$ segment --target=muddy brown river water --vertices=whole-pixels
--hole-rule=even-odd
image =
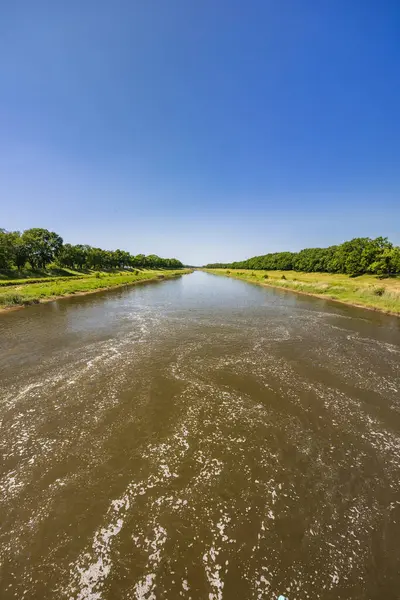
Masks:
[[[400,319],[196,271],[179,279],[73,298],[0,315],[0,600],[161,600],[271,600],[282,594],[293,600],[395,600],[400,596]]]

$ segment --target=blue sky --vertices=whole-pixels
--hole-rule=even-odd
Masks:
[[[0,227],[17,230],[40,225],[60,233],[65,241],[171,256],[191,264],[240,259],[272,251],[338,243],[355,236],[387,235],[400,245],[400,5],[399,1],[339,0],[239,0],[142,0],[28,1],[2,3],[0,29]]]

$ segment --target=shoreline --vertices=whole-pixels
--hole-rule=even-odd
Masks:
[[[233,273],[218,272],[218,270],[214,270],[202,269],[211,274],[224,276],[233,278],[238,280],[268,288],[280,289],[280,291],[296,293],[301,295],[313,297],[337,303],[344,305],[367,310],[383,314],[400,318],[400,311],[397,312],[378,307],[360,303],[353,301],[347,301],[342,299],[334,298],[326,294],[320,294],[297,289],[263,281],[255,281],[249,278],[240,276]]]
[[[183,269],[182,272],[172,272],[166,276],[163,272],[161,278],[159,271],[154,277],[148,278],[138,279],[130,281],[87,290],[73,292],[36,299],[28,300],[24,303],[18,304],[12,304],[4,306],[0,306],[0,314],[7,313],[47,303],[52,302],[66,298],[88,295],[140,284],[160,282],[194,272],[188,269]]]

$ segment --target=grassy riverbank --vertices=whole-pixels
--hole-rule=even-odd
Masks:
[[[32,280],[9,280],[0,284],[0,310],[13,307],[24,306],[52,300],[65,296],[77,294],[84,294],[120,286],[135,284],[147,281],[166,279],[189,273],[191,269],[180,269],[178,270],[143,270],[108,272],[99,272],[88,274],[79,274],[66,277],[44,277],[40,279],[36,278]]]
[[[207,272],[222,275],[233,277],[261,285],[275,287],[305,294],[331,299],[353,305],[395,314],[400,316],[400,277],[394,278],[381,279],[371,275],[364,275],[357,277],[351,277],[341,274],[317,273],[303,273],[291,271],[278,271],[227,269],[205,269]]]

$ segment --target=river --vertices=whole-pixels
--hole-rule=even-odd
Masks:
[[[393,600],[400,597],[400,319],[200,272],[174,280],[71,298],[0,315],[0,419],[1,427],[0,516],[0,599],[37,600],[176,600],[271,600],[282,594],[293,600]]]

